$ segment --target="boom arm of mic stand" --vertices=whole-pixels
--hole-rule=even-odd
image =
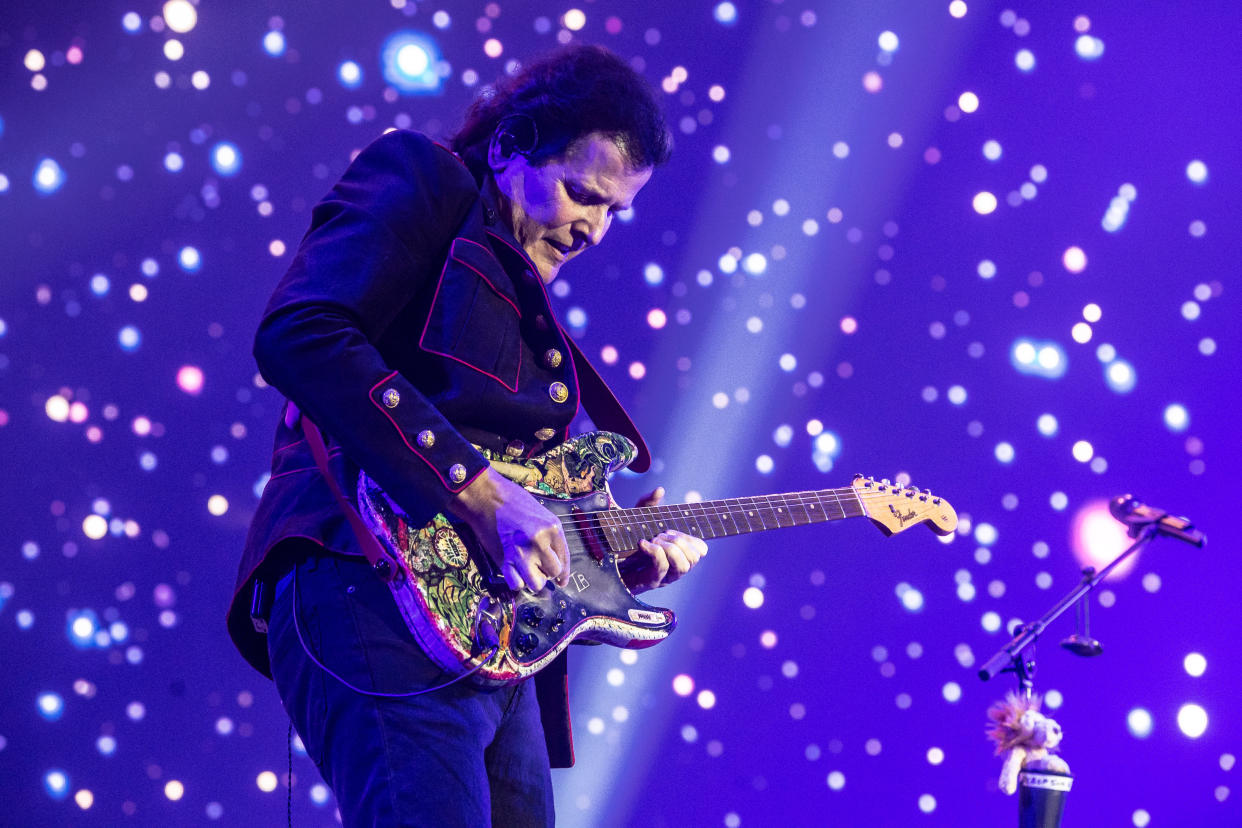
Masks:
[[[1139,532],[1134,543],[1090,579],[1081,582],[1037,621],[1024,626],[1013,639],[987,661],[978,673],[981,680],[987,681],[1012,666],[1025,686],[1026,671],[1021,653],[1027,647],[1035,643],[1049,624],[1090,591],[1123,561],[1153,539],[1161,530],[1157,525],[1149,523],[1136,528]]]

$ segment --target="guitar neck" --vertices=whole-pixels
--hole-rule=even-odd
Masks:
[[[608,510],[592,513],[614,553],[636,549],[640,540],[651,540],[664,531],[671,529],[706,539],[757,532],[863,516],[865,512],[858,495],[852,487],[716,500],[685,504]]]

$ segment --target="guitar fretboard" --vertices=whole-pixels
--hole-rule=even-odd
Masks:
[[[622,552],[635,549],[641,539],[651,540],[665,530],[672,529],[706,539],[798,526],[865,515],[861,501],[852,487],[814,491],[707,501],[677,505],[616,509],[592,513],[612,550]]]

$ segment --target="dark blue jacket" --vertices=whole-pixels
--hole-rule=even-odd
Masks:
[[[438,513],[485,468],[486,462],[472,444],[529,455],[566,438],[580,400],[574,350],[554,316],[542,281],[472,174],[455,155],[418,133],[393,130],[363,149],[331,191],[313,210],[311,226],[267,307],[255,338],[254,353],[262,377],[315,422],[327,438],[332,468],[344,493],[353,494],[360,466],[417,522]],[[282,421],[277,429],[271,473],[250,528],[228,617],[229,632],[246,660],[270,677],[266,640],[249,618],[254,579],[272,579],[289,565],[281,556],[280,541],[298,536],[338,554],[361,554],[351,529],[314,462],[301,430]],[[568,714],[560,678],[560,711],[547,710],[547,692],[539,693],[545,719],[563,720],[564,734],[548,733],[555,765],[567,761],[556,740],[568,738]],[[563,384],[568,396],[558,402],[553,383]],[[592,368],[590,382],[603,386]]]

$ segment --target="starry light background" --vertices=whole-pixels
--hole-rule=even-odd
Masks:
[[[280,396],[257,378],[249,344],[261,310],[321,196],[362,146],[393,125],[446,137],[473,95],[514,62],[571,39],[608,44],[660,88],[678,149],[609,238],[554,285],[563,317],[643,425],[659,457],[654,472],[615,481],[623,501],[662,482],[672,501],[843,486],[856,471],[930,487],[957,507],[962,524],[947,544],[921,528],[887,540],[864,520],[719,541],[695,576],[653,598],[678,610],[682,629],[651,651],[575,650],[572,681],[579,767],[554,773],[562,825],[1010,824],[1017,802],[995,791],[999,764],[983,734],[985,709],[1013,683],[974,675],[1017,620],[1035,618],[1075,584],[1082,561],[1106,561],[1124,542],[1101,503],[1122,492],[1191,517],[1211,538],[1205,551],[1162,539],[1089,601],[1104,656],[1084,661],[1055,646],[1075,625],[1067,614],[1040,646],[1037,684],[1066,733],[1063,753],[1077,776],[1066,824],[1242,825],[1239,564],[1230,510],[1241,452],[1229,416],[1239,399],[1238,266],[1242,247],[1233,195],[1242,191],[1239,43],[1242,21],[1231,2],[735,2],[255,2],[7,4],[0,16],[0,482],[1,822],[26,825],[284,824],[287,722],[273,689],[234,653],[223,620],[245,529],[263,484]],[[294,744],[293,823],[335,825],[332,799]]]

